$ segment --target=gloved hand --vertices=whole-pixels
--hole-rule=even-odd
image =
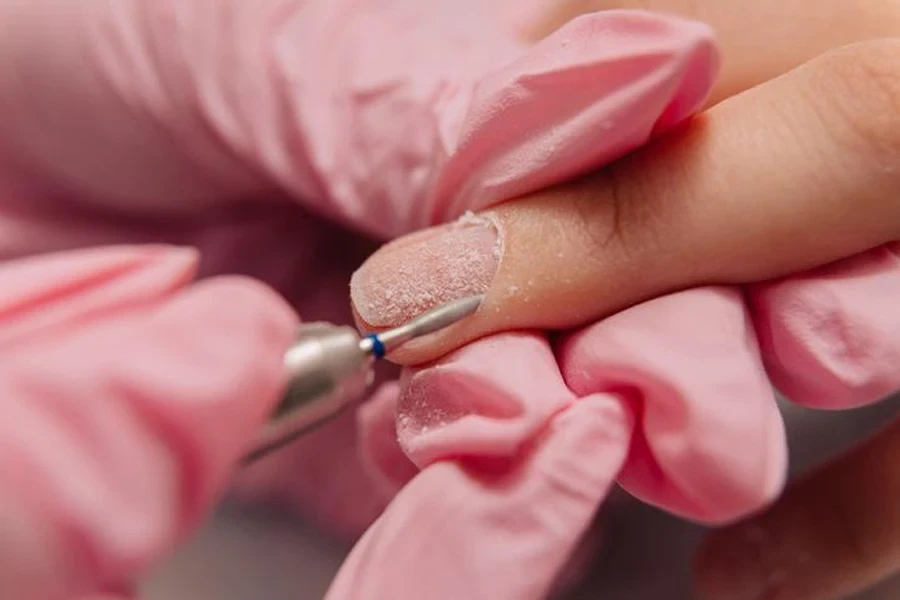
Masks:
[[[4,487],[0,499],[0,589],[4,598],[72,599],[88,593],[126,591],[135,576],[179,541],[202,517],[220,493],[246,441],[262,423],[284,383],[280,362],[297,322],[290,308],[264,285],[242,278],[216,278],[189,287],[198,258],[193,251],[150,246],[118,247],[50,255],[6,263],[0,269],[3,298],[0,308],[0,471]]]
[[[653,143],[591,177],[474,214],[460,224],[398,239],[381,250],[353,277],[353,296],[359,322],[377,328],[457,295],[487,294],[480,314],[394,357],[419,368],[410,371],[394,411],[402,449],[421,469],[351,555],[333,590],[333,598],[355,598],[374,587],[402,599],[439,588],[451,597],[543,598],[614,481],[641,499],[688,518],[710,524],[728,524],[765,507],[780,491],[785,464],[784,440],[769,381],[800,405],[833,410],[871,404],[900,389],[900,313],[896,309],[900,286],[897,150],[898,45],[895,39],[832,47],[897,31],[896,5],[869,3],[844,19],[845,4],[816,3],[821,19],[810,19],[806,0],[770,3],[588,0],[570,3],[582,10],[639,4],[704,17],[724,33],[725,71],[711,98],[722,101],[680,134]],[[898,429],[896,423],[852,454],[801,481],[767,513],[714,535],[699,557],[700,585],[708,597],[838,598],[900,569],[895,459]],[[749,286],[694,288],[633,305],[647,297],[712,282]],[[566,335],[509,334],[509,330],[569,330]],[[388,468],[395,474],[397,459],[381,452]],[[401,570],[416,555],[415,574]],[[461,290],[456,281],[476,281],[473,287]]]
[[[643,13],[612,13],[583,20],[576,29],[534,48],[520,39],[504,4],[452,0],[361,3],[344,0],[237,2],[67,2],[5,0],[0,6],[0,204],[2,208],[5,307],[0,382],[6,385],[0,458],[7,484],[0,509],[0,590],[28,600],[72,600],[96,592],[120,592],[194,524],[224,484],[230,465],[277,398],[282,384],[279,366],[296,318],[269,290],[247,280],[214,280],[184,289],[194,271],[195,254],[154,244],[192,246],[200,251],[199,275],[247,274],[276,288],[304,318],[350,322],[346,287],[351,269],[381,240],[457,216],[469,207],[454,190],[484,190],[479,200],[493,202],[553,183],[619,156],[690,115],[700,104],[714,68],[706,27]],[[356,426],[353,414],[271,461],[308,511],[355,534],[379,512],[393,490],[380,488],[356,457]],[[536,132],[564,144],[547,157],[517,155]],[[597,145],[584,136],[569,145],[567,131],[588,122],[615,142]],[[620,122],[608,123],[603,106],[611,97],[625,111]],[[645,118],[633,129],[629,116],[636,107]],[[80,254],[75,248],[107,246]]]

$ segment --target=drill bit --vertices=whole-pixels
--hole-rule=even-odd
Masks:
[[[360,347],[363,351],[370,353],[377,358],[382,358],[388,353],[393,351],[412,340],[435,332],[450,326],[473,314],[481,304],[484,297],[480,295],[463,298],[440,306],[426,312],[398,327],[370,335],[361,340]]]

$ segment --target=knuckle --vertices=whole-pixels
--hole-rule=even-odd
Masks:
[[[651,197],[644,188],[646,181],[635,175],[631,162],[619,162],[608,166],[604,171],[604,181],[610,212],[608,242],[615,242],[623,250],[633,249],[645,243],[640,235],[653,227],[654,223],[654,216],[649,202],[640,202],[641,198]]]
[[[691,192],[695,183],[692,173],[694,166],[691,159],[706,140],[704,121],[698,117],[692,127],[675,136],[661,137],[650,145],[608,166],[604,171],[605,194],[611,213],[609,239],[629,263],[634,264],[646,257],[658,257],[676,254],[684,249],[680,244],[680,232],[695,209]],[[683,160],[671,160],[673,155],[682,152]],[[687,275],[687,270],[679,272],[682,277]]]
[[[828,124],[848,133],[851,139],[862,145],[864,151],[873,152],[875,158],[894,161],[900,153],[900,38],[868,41],[843,47],[822,57],[819,71],[813,86],[814,101],[826,104],[822,113]]]
[[[615,243],[618,236],[619,190],[616,179],[610,170],[602,170],[572,184],[565,209],[570,210],[576,219],[574,226],[580,237],[588,241],[592,250],[601,250],[609,248],[611,244]],[[597,188],[605,191],[606,201],[597,202]]]

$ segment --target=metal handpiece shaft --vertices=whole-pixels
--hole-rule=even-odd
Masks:
[[[284,365],[289,377],[289,385],[273,416],[258,434],[253,448],[244,461],[254,461],[335,417],[356,398],[364,393],[370,382],[371,366],[375,358],[361,348],[359,336],[353,328],[323,323],[301,324],[296,342],[285,354]]]

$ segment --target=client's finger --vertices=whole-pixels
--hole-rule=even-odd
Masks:
[[[900,420],[854,451],[792,486],[780,502],[763,515],[747,523],[715,533],[708,539],[698,555],[696,564],[698,585],[706,598],[765,598],[791,600],[825,600],[845,597],[875,583],[900,569],[900,473],[896,464],[900,455]]]
[[[604,9],[640,9],[673,13],[707,23],[716,31],[723,55],[723,71],[710,99],[713,103],[770,79],[832,48],[859,41],[900,34],[900,3],[875,0],[858,0],[849,4],[843,0],[758,0],[753,2],[710,0],[561,0],[550,5],[529,35],[534,38],[543,37],[573,18],[582,14]]]
[[[404,238],[381,249],[355,275],[350,289],[361,324],[374,328],[396,324],[433,305],[474,293],[486,294],[481,310],[469,320],[410,347],[395,358],[403,363],[427,360],[488,333],[519,328],[562,329],[580,325],[662,293],[708,283],[743,283],[767,279],[837,260],[900,238],[900,172],[895,168],[900,158],[900,40],[861,43],[829,53],[792,72],[719,105],[681,135],[673,135],[587,179],[511,202],[473,218]]]

